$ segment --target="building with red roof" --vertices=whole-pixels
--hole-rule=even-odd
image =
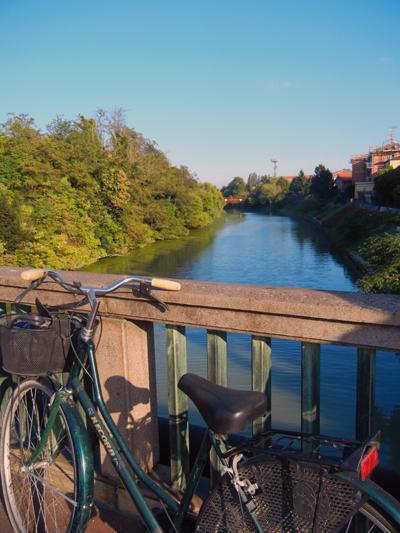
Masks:
[[[348,169],[342,169],[332,173],[338,192],[344,192],[351,184],[352,186],[353,180],[352,182],[353,175],[352,171]]]

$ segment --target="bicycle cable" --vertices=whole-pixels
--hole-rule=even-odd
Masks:
[[[179,533],[174,524],[172,519],[169,514],[167,509],[164,503],[160,498],[159,501],[161,504],[164,512],[167,517],[167,518],[170,523],[170,524],[175,532],[175,533]]]
[[[90,373],[82,362],[77,352],[72,339],[73,335],[70,333],[71,348],[74,356],[74,358],[79,365],[87,376],[91,381],[93,384],[93,378]],[[70,332],[71,332],[72,316],[72,312],[69,316],[70,328]],[[101,330],[102,332],[102,327]]]

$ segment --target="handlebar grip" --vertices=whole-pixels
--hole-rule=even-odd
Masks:
[[[157,288],[172,291],[179,291],[181,288],[181,284],[175,281],[159,278],[152,278],[151,282],[151,286],[155,288]]]
[[[21,276],[22,280],[31,282],[40,279],[45,273],[45,271],[40,269],[28,269],[30,270],[23,271],[20,276]]]

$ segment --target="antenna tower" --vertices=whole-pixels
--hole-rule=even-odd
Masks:
[[[274,177],[276,177],[277,166],[278,160],[276,159],[271,159],[272,164],[273,162],[274,172]]]

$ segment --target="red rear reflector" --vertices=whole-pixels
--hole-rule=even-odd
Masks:
[[[361,476],[362,480],[366,480],[378,464],[379,460],[378,455],[378,450],[375,446],[364,458],[361,462]]]

